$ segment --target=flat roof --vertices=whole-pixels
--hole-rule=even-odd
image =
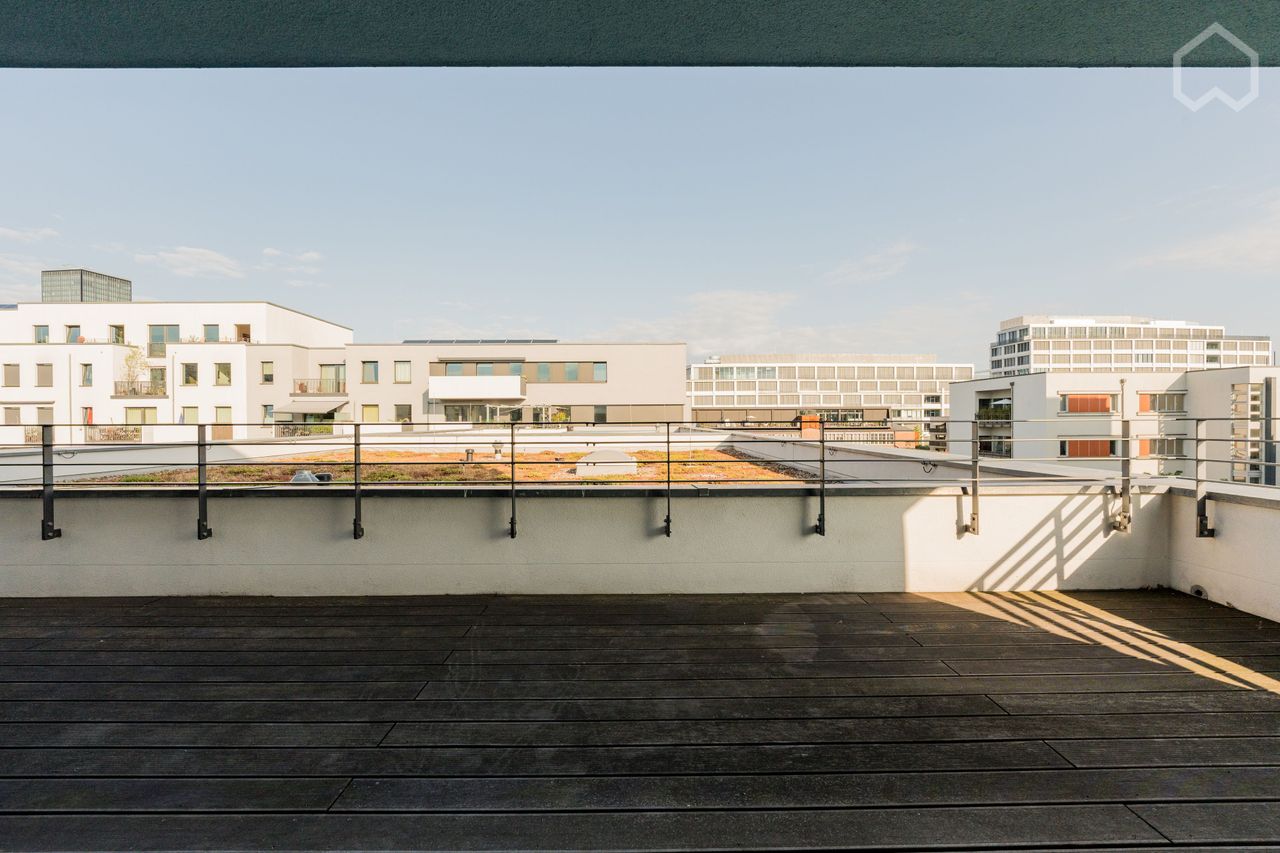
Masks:
[[[266,305],[328,324],[352,332],[351,328],[306,312],[266,300],[157,300],[133,299],[127,302],[45,302],[41,301],[16,303],[13,307],[28,306],[37,306],[46,307],[54,305],[92,305],[117,307],[123,305],[146,305],[150,306],[171,305]]]

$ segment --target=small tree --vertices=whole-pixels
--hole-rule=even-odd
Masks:
[[[123,366],[126,378],[130,383],[139,381],[149,368],[146,357],[140,347],[131,346],[124,360]]]

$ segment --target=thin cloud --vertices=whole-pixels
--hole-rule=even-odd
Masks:
[[[269,257],[278,257],[284,254],[281,250],[269,247],[262,249],[262,255]]]
[[[649,320],[630,319],[587,339],[598,340],[682,341],[688,344],[690,357],[696,361],[708,355],[786,353],[851,353],[918,354],[934,341],[981,341],[989,339],[997,311],[985,294],[957,293],[943,312],[934,303],[909,304],[853,323],[823,324],[795,323],[786,316],[786,309],[798,301],[797,293],[767,291],[718,290],[687,295],[673,314]],[[965,361],[954,354],[947,358]]]
[[[135,254],[135,261],[139,263],[157,264],[178,276],[208,278],[244,278],[244,273],[239,262],[214,250],[194,247],[177,247],[170,250],[146,254]]]
[[[41,271],[49,267],[45,263],[29,256],[0,253],[0,303],[31,302],[40,300],[40,290],[38,283]]]
[[[59,232],[54,229],[46,227],[32,228],[16,228],[0,227],[0,238],[21,243],[31,243],[58,236]]]
[[[1280,201],[1272,201],[1264,207],[1259,216],[1252,221],[1199,238],[1192,239],[1158,253],[1135,259],[1129,266],[1144,267],[1177,266],[1252,274],[1280,273]]]
[[[844,261],[821,276],[821,280],[827,284],[850,284],[882,280],[899,274],[905,269],[911,256],[919,250],[920,246],[905,240],[901,240],[884,248],[858,258]]]

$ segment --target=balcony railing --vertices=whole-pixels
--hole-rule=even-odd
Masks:
[[[291,391],[292,395],[345,395],[347,392],[346,379],[322,378],[304,378],[294,380]]]
[[[276,423],[274,430],[275,436],[279,438],[287,438],[332,435],[334,431],[334,423]]]
[[[138,443],[142,441],[142,426],[130,425],[105,425],[85,425],[85,443]]]
[[[684,421],[566,422],[557,425],[600,430],[600,434],[555,436],[517,423],[424,423],[422,434],[404,435],[405,423],[239,424],[249,433],[237,440],[231,424],[171,425],[155,442],[136,426],[53,425],[25,429],[24,441],[41,444],[41,459],[0,460],[0,480],[7,489],[38,489],[44,505],[43,538],[59,536],[53,522],[54,484],[67,466],[82,470],[67,485],[113,489],[147,484],[196,486],[202,539],[211,535],[206,528],[208,487],[252,490],[255,494],[278,487],[296,489],[302,472],[332,474],[327,483],[350,488],[355,508],[354,537],[362,537],[361,502],[365,489],[451,487],[466,495],[505,495],[510,502],[509,536],[515,538],[517,498],[594,487],[640,486],[665,492],[667,514],[662,531],[671,536],[671,498],[716,486],[793,486],[806,501],[817,496],[816,535],[827,533],[826,498],[829,488],[876,488],[924,480],[931,489],[957,486],[970,515],[960,532],[978,535],[980,494],[991,484],[1003,489],[1044,486],[1098,487],[1116,496],[1111,522],[1117,532],[1130,530],[1133,498],[1141,487],[1178,487],[1196,496],[1196,538],[1215,536],[1207,489],[1213,481],[1277,485],[1279,440],[1259,439],[1259,458],[1233,464],[1228,452],[1241,444],[1229,432],[1242,418],[1179,418],[1181,433],[1170,433],[1168,420],[1142,416],[1118,422],[1106,415],[1092,431],[1049,435],[980,436],[976,419],[950,422],[950,454],[840,441],[847,429],[820,422],[798,432],[791,423],[723,429]],[[85,428],[83,443],[133,443],[149,452],[129,457],[79,457],[76,428]],[[1280,418],[1254,419],[1270,437]],[[1016,425],[1061,423],[1052,419],[1013,421]],[[751,494],[784,495],[778,488],[764,488]],[[92,475],[101,466],[110,476]]]
[[[115,381],[114,386],[114,397],[166,397],[166,383],[159,381],[133,380],[131,381]]]

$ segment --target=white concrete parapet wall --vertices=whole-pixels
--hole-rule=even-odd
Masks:
[[[583,496],[582,489],[518,497],[518,539],[508,538],[509,493],[366,495],[363,510],[365,539],[352,540],[350,490],[299,496],[245,492],[209,499],[212,540],[195,540],[196,499],[191,495],[76,493],[58,497],[56,511],[62,539],[40,541],[41,502],[32,496],[0,498],[0,595],[371,595],[461,593],[663,593],[1128,588],[1168,583],[1168,495],[1158,493],[1137,495],[1133,531],[1124,535],[1110,529],[1118,499],[1102,489],[1011,489],[984,493],[982,535],[962,534],[970,503],[957,489],[920,487],[827,495],[827,536],[813,534],[819,501],[811,489],[681,490],[673,500],[674,536],[661,535],[665,504],[661,491],[618,488]]]

